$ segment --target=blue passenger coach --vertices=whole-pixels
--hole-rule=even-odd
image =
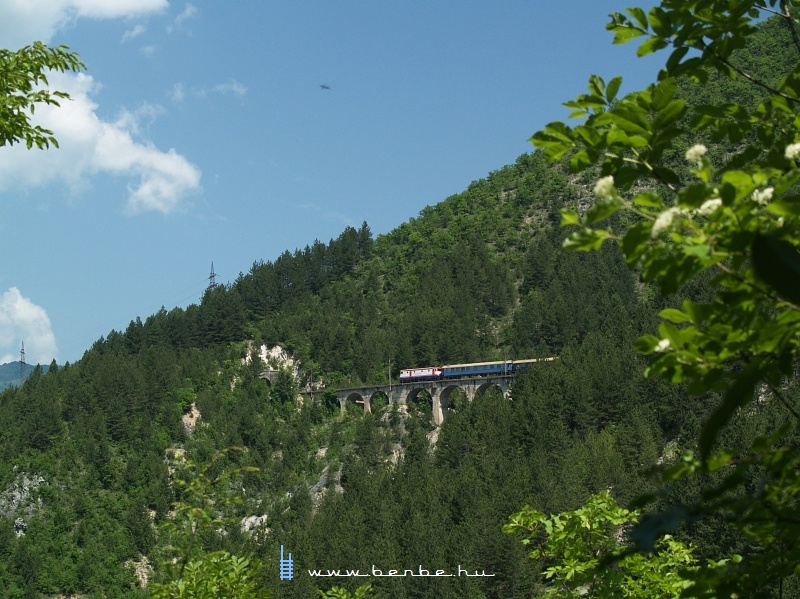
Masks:
[[[502,375],[507,375],[513,372],[513,361],[499,361],[497,362],[490,362],[450,365],[442,367],[442,374],[443,378],[463,378],[473,376]]]
[[[473,376],[508,375],[526,370],[533,364],[539,362],[547,362],[555,360],[554,356],[545,358],[516,360],[450,365],[442,366],[442,378],[467,378]]]
[[[476,363],[449,365],[438,367],[429,367],[400,370],[400,382],[403,383],[452,378],[464,378],[486,376],[506,376],[526,370],[533,364],[539,362],[547,362],[555,360],[555,357],[520,360],[512,360]]]

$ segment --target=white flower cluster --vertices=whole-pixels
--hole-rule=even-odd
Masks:
[[[702,216],[709,216],[722,206],[724,204],[720,198],[713,198],[705,201],[696,211],[696,213]]]
[[[671,341],[670,340],[665,338],[666,339],[661,339],[658,343],[655,348],[655,351],[660,352],[664,352],[669,349],[671,345]]]
[[[788,145],[785,150],[785,156],[787,159],[794,160],[800,158],[800,143],[794,143]]]
[[[676,206],[674,206],[663,212],[657,217],[653,225],[651,233],[652,238],[656,238],[663,232],[669,229],[676,217],[684,213],[684,210]]]
[[[699,164],[701,162],[702,158],[707,152],[707,147],[702,144],[696,144],[687,150],[685,156],[687,161],[691,163],[695,163]]]
[[[752,195],[754,201],[761,205],[765,205],[771,201],[773,196],[774,191],[774,187],[768,187],[763,190],[755,190]]]
[[[594,193],[596,197],[603,199],[612,199],[615,197],[616,193],[613,176],[609,175],[598,180],[594,188]]]

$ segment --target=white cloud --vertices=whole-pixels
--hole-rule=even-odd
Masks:
[[[33,363],[49,364],[58,354],[56,343],[49,318],[44,308],[35,304],[29,299],[23,296],[17,287],[11,287],[0,296],[0,352],[5,352],[0,363],[6,363],[19,360],[20,343],[25,343],[26,357],[26,362]]]
[[[140,36],[146,32],[146,28],[141,24],[137,24],[131,29],[125,32],[121,40],[122,43],[126,42]]]
[[[38,40],[48,42],[56,31],[68,26],[78,18],[108,19],[137,17],[165,10],[168,6],[168,0],[3,0],[0,4],[0,37],[3,41],[3,46],[11,49],[15,49]]]
[[[212,91],[226,95],[231,94],[243,97],[247,92],[247,87],[243,84],[233,79],[232,78],[229,82],[215,85],[212,89]]]
[[[195,15],[197,12],[197,8],[193,5],[191,3],[187,3],[183,11],[176,17],[175,21],[176,25],[179,25]]]
[[[159,116],[164,114],[165,110],[162,106],[145,102],[140,107],[133,111],[123,109],[115,122],[118,127],[129,130],[132,134],[139,135],[141,132],[141,126],[142,121],[147,121],[147,125],[151,124]]]
[[[172,90],[169,94],[169,96],[173,101],[178,102],[182,102],[185,97],[185,91],[184,87],[182,83],[179,82],[174,85]]]
[[[123,111],[115,122],[102,121],[96,114],[97,105],[90,96],[98,87],[93,78],[85,74],[54,73],[49,77],[52,88],[69,92],[71,100],[61,101],[61,107],[41,106],[36,111],[36,123],[52,130],[59,142],[59,150],[28,151],[23,144],[0,148],[0,189],[39,187],[54,182],[65,182],[75,193],[88,185],[90,176],[101,173],[138,178],[138,182],[129,184],[126,211],[130,214],[151,210],[168,213],[176,209],[185,197],[199,189],[201,174],[199,169],[173,149],[162,151],[146,140],[137,140],[142,119],[153,119],[164,109],[147,103],[135,111]]]
[[[240,82],[231,78],[228,82],[216,84],[210,87],[205,86],[192,88],[190,92],[194,97],[201,98],[206,98],[211,93],[215,93],[225,95],[234,95],[239,97],[243,97],[247,94],[248,88]],[[185,97],[186,93],[184,87],[181,83],[176,83],[170,96],[174,101],[182,101]]]
[[[190,3],[186,3],[184,10],[175,17],[173,24],[167,27],[167,31],[171,33],[174,29],[183,30],[185,22],[195,16],[198,12],[196,6]]]

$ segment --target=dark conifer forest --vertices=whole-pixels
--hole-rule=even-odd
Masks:
[[[174,550],[176,506],[199,500],[181,481],[208,479],[206,508],[220,521],[195,531],[193,551],[225,551],[250,558],[261,597],[308,599],[335,584],[352,590],[370,579],[378,596],[401,599],[527,598],[542,590],[541,568],[517,536],[501,532],[510,515],[528,504],[548,514],[578,507],[592,494],[607,488],[622,505],[658,487],[648,469],[690,448],[717,396],[689,396],[683,388],[641,376],[648,362],[633,349],[637,337],[656,330],[659,310],[707,293],[699,282],[666,297],[628,268],[618,248],[610,244],[593,253],[564,252],[558,211],[565,206],[584,211],[595,201],[590,190],[597,173],[572,175],[564,164],[547,164],[541,152],[532,152],[478,180],[386,234],[374,236],[367,223],[276,257],[260,257],[231,284],[208,289],[199,304],[134,318],[125,331],[108,331],[76,363],[36,368],[23,383],[0,392],[0,598],[148,596],[145,581],[166,581]],[[335,388],[398,381],[400,369],[422,366],[557,356],[517,377],[509,400],[494,392],[453,399],[441,427],[433,425],[431,402],[423,399],[405,406],[373,404],[371,414],[351,403],[342,414]],[[357,579],[309,577],[308,570],[372,568],[480,569],[493,577]],[[721,533],[712,520],[682,528],[681,539],[694,544],[698,558],[747,550],[746,538]],[[744,56],[769,77],[770,65],[793,60],[775,23],[767,20],[753,42],[761,50]],[[756,102],[752,88],[715,79],[702,88],[685,82],[679,93],[690,101]],[[766,403],[757,411],[739,415],[727,434],[749,440],[781,418],[778,406]],[[293,553],[295,579],[279,581],[279,546]],[[256,353],[262,345],[294,360],[261,362]],[[676,163],[695,139],[680,138],[674,143]],[[676,491],[689,496],[698,491],[688,483]]]

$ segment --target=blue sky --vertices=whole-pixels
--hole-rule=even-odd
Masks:
[[[54,130],[61,149],[45,151],[0,147],[0,363],[16,360],[23,340],[28,362],[74,361],[110,329],[124,330],[132,319],[200,301],[213,260],[218,282],[232,282],[256,262],[338,236],[344,228],[367,221],[374,234],[382,234],[530,150],[529,135],[549,122],[567,118],[562,103],[585,91],[588,75],[624,76],[623,91],[637,89],[655,79],[657,61],[635,59],[635,44],[614,47],[604,27],[608,13],[629,6],[629,1],[576,0],[569,3],[532,1],[343,1],[195,0],[191,2],[159,0],[0,0],[0,45],[13,50],[36,40],[67,45],[80,54],[88,69],[80,75],[52,76],[51,85],[69,91],[74,99],[53,110],[37,110],[38,121]]]

